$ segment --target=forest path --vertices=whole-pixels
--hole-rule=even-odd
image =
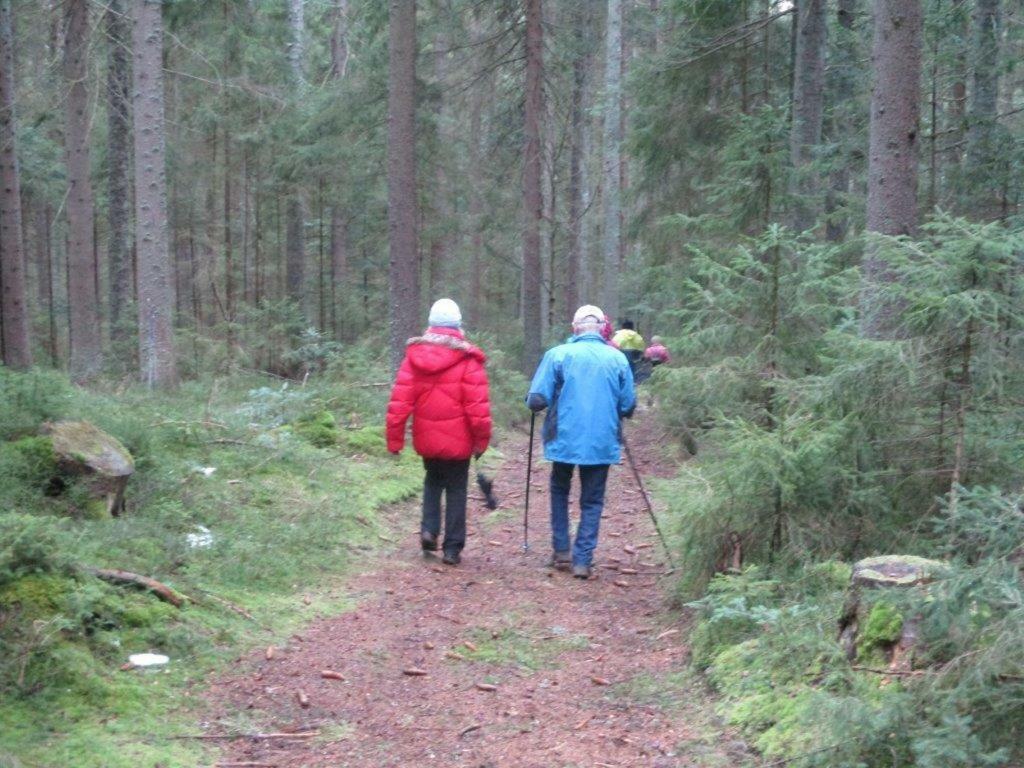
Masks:
[[[228,741],[220,765],[269,767],[446,765],[487,767],[612,766],[732,766],[742,762],[742,744],[725,738],[715,723],[704,690],[685,674],[686,628],[666,608],[667,579],[657,578],[664,568],[659,542],[627,465],[612,467],[593,581],[580,581],[545,567],[550,555],[547,484],[549,471],[537,448],[531,492],[531,552],[522,552],[522,513],[527,439],[515,432],[500,445],[506,458],[494,486],[502,507],[489,513],[476,492],[471,492],[468,542],[461,567],[451,568],[419,553],[417,499],[393,510],[395,529],[405,531],[397,551],[378,558],[348,586],[359,605],[352,611],[315,622],[267,659],[263,650],[243,658],[229,676],[214,683],[210,696],[216,717],[212,732],[229,731],[231,723],[259,724],[266,732],[319,731],[308,737]],[[640,472],[648,475],[668,472],[664,446],[669,442],[650,418],[640,417],[626,427]],[[324,679],[321,670],[340,671],[345,680]],[[426,672],[422,677],[404,674],[411,667]]]

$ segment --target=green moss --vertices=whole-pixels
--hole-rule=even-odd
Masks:
[[[46,619],[64,608],[68,595],[74,590],[74,582],[67,578],[49,574],[32,574],[11,582],[0,588],[0,606],[8,606],[17,607],[24,620]]]
[[[364,427],[359,429],[345,431],[343,438],[343,443],[346,450],[359,454],[371,456],[387,456],[387,448],[383,427]]]
[[[294,422],[291,426],[293,433],[313,445],[321,448],[333,446],[338,443],[340,433],[334,415],[329,411],[324,410],[303,416]]]
[[[863,659],[869,657],[874,651],[888,647],[900,639],[903,625],[903,618],[899,611],[891,604],[885,601],[879,601],[872,606],[858,639],[858,656]]]

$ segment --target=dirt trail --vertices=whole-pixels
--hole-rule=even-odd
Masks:
[[[209,731],[223,732],[241,716],[272,731],[319,730],[318,736],[229,741],[221,765],[279,766],[400,766],[432,764],[458,766],[722,766],[739,764],[709,716],[698,683],[683,683],[685,629],[665,609],[665,587],[657,576],[665,568],[659,544],[627,466],[612,467],[596,562],[597,579],[584,582],[545,567],[550,552],[546,462],[535,461],[531,501],[531,552],[522,553],[522,511],[526,439],[516,433],[500,446],[508,458],[494,486],[503,507],[493,514],[471,493],[468,543],[461,567],[448,568],[418,552],[418,503],[412,502],[395,511],[405,534],[396,552],[373,562],[373,569],[351,582],[358,609],[314,623],[268,660],[262,650],[243,659],[230,678],[215,682],[211,695],[219,721]],[[631,429],[633,453],[645,476],[668,470],[659,457],[665,438],[641,417]],[[322,678],[324,668],[342,673],[344,680]],[[423,677],[403,674],[411,667],[427,672]]]

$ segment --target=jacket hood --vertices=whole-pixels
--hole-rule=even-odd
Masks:
[[[461,333],[455,329],[431,327],[422,336],[410,338],[407,343],[406,355],[413,368],[427,374],[437,374],[453,366],[468,357],[474,357],[483,365],[486,361],[486,356],[480,349],[466,341]]]

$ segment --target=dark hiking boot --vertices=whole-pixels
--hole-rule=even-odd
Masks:
[[[571,569],[571,553],[568,551],[553,551],[551,559],[548,564],[548,567],[554,568],[555,570],[567,572]]]
[[[575,578],[580,579],[589,579],[591,576],[592,570],[591,566],[587,565],[576,564],[572,566],[572,573]]]
[[[420,539],[421,541],[421,547],[423,551],[434,552],[438,551],[438,535],[431,533],[425,529],[421,531]]]
[[[441,561],[445,564],[454,566],[458,565],[461,561],[461,557],[460,553],[456,552],[445,552]]]

